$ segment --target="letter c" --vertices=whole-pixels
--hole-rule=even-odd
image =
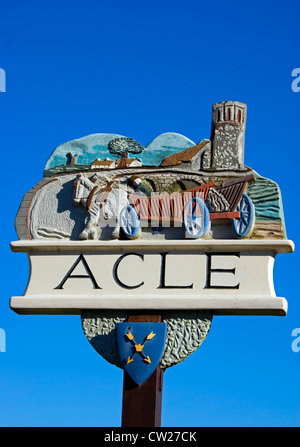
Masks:
[[[184,435],[186,434],[189,435],[189,433],[187,432],[183,432],[181,436],[182,440],[186,442],[189,441],[189,437],[188,439],[184,439]]]
[[[155,434],[155,432],[151,432],[148,434],[148,439],[152,442],[156,440],[154,439],[152,439],[151,436],[153,433]]]
[[[123,255],[119,258],[118,259],[114,265],[113,270],[113,275],[114,279],[119,286],[126,289],[130,290],[138,288],[145,284],[142,282],[139,284],[134,286],[130,286],[123,283],[119,278],[118,273],[118,269],[121,262],[125,257],[130,256],[130,255],[139,257],[143,262],[144,260],[144,255],[142,255],[135,253],[128,253]]]

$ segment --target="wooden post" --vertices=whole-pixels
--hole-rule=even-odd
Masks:
[[[161,421],[162,396],[163,380],[163,370],[158,366],[152,375],[144,382],[140,385],[137,385],[124,370],[123,395],[122,422],[122,427],[161,427]],[[161,322],[162,318],[161,315],[155,315],[130,315],[127,322]]]

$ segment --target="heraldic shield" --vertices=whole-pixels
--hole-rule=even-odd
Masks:
[[[121,362],[124,369],[135,383],[139,385],[149,378],[158,366],[164,352],[166,340],[167,328],[167,323],[117,323],[117,342],[118,350]]]

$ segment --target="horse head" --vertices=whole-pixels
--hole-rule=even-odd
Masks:
[[[95,186],[95,183],[94,183],[87,178],[84,174],[80,173],[77,178],[74,182],[73,200],[75,204],[81,204],[85,205],[92,190]]]

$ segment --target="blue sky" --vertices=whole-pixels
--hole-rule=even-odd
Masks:
[[[296,253],[278,255],[275,262],[274,279],[277,296],[287,297],[289,308],[287,317],[215,317],[209,335],[200,348],[183,363],[166,371],[164,382],[162,426],[300,426],[299,389],[300,354],[291,350],[293,328],[300,328],[300,308],[297,282],[299,263],[298,249],[299,191],[298,173],[299,151],[300,92],[292,91],[292,70],[299,66],[299,2],[244,1],[206,2],[197,0],[129,1],[12,1],[1,4],[0,27],[0,67],[6,71],[6,93],[0,93],[0,141],[2,161],[2,210],[0,327],[6,332],[6,352],[0,352],[0,426],[121,426],[122,371],[104,361],[89,344],[82,333],[80,316],[19,316],[9,309],[9,297],[23,294],[28,278],[27,255],[10,252],[9,243],[17,238],[14,228],[14,220],[23,195],[41,179],[46,162],[55,147],[67,141],[94,133],[114,133],[130,137],[145,145],[163,132],[177,132],[197,142],[203,138],[210,138],[211,104],[227,99],[245,102],[248,107],[245,154],[245,163],[262,175],[276,181],[281,187],[288,237],[296,243]]]

